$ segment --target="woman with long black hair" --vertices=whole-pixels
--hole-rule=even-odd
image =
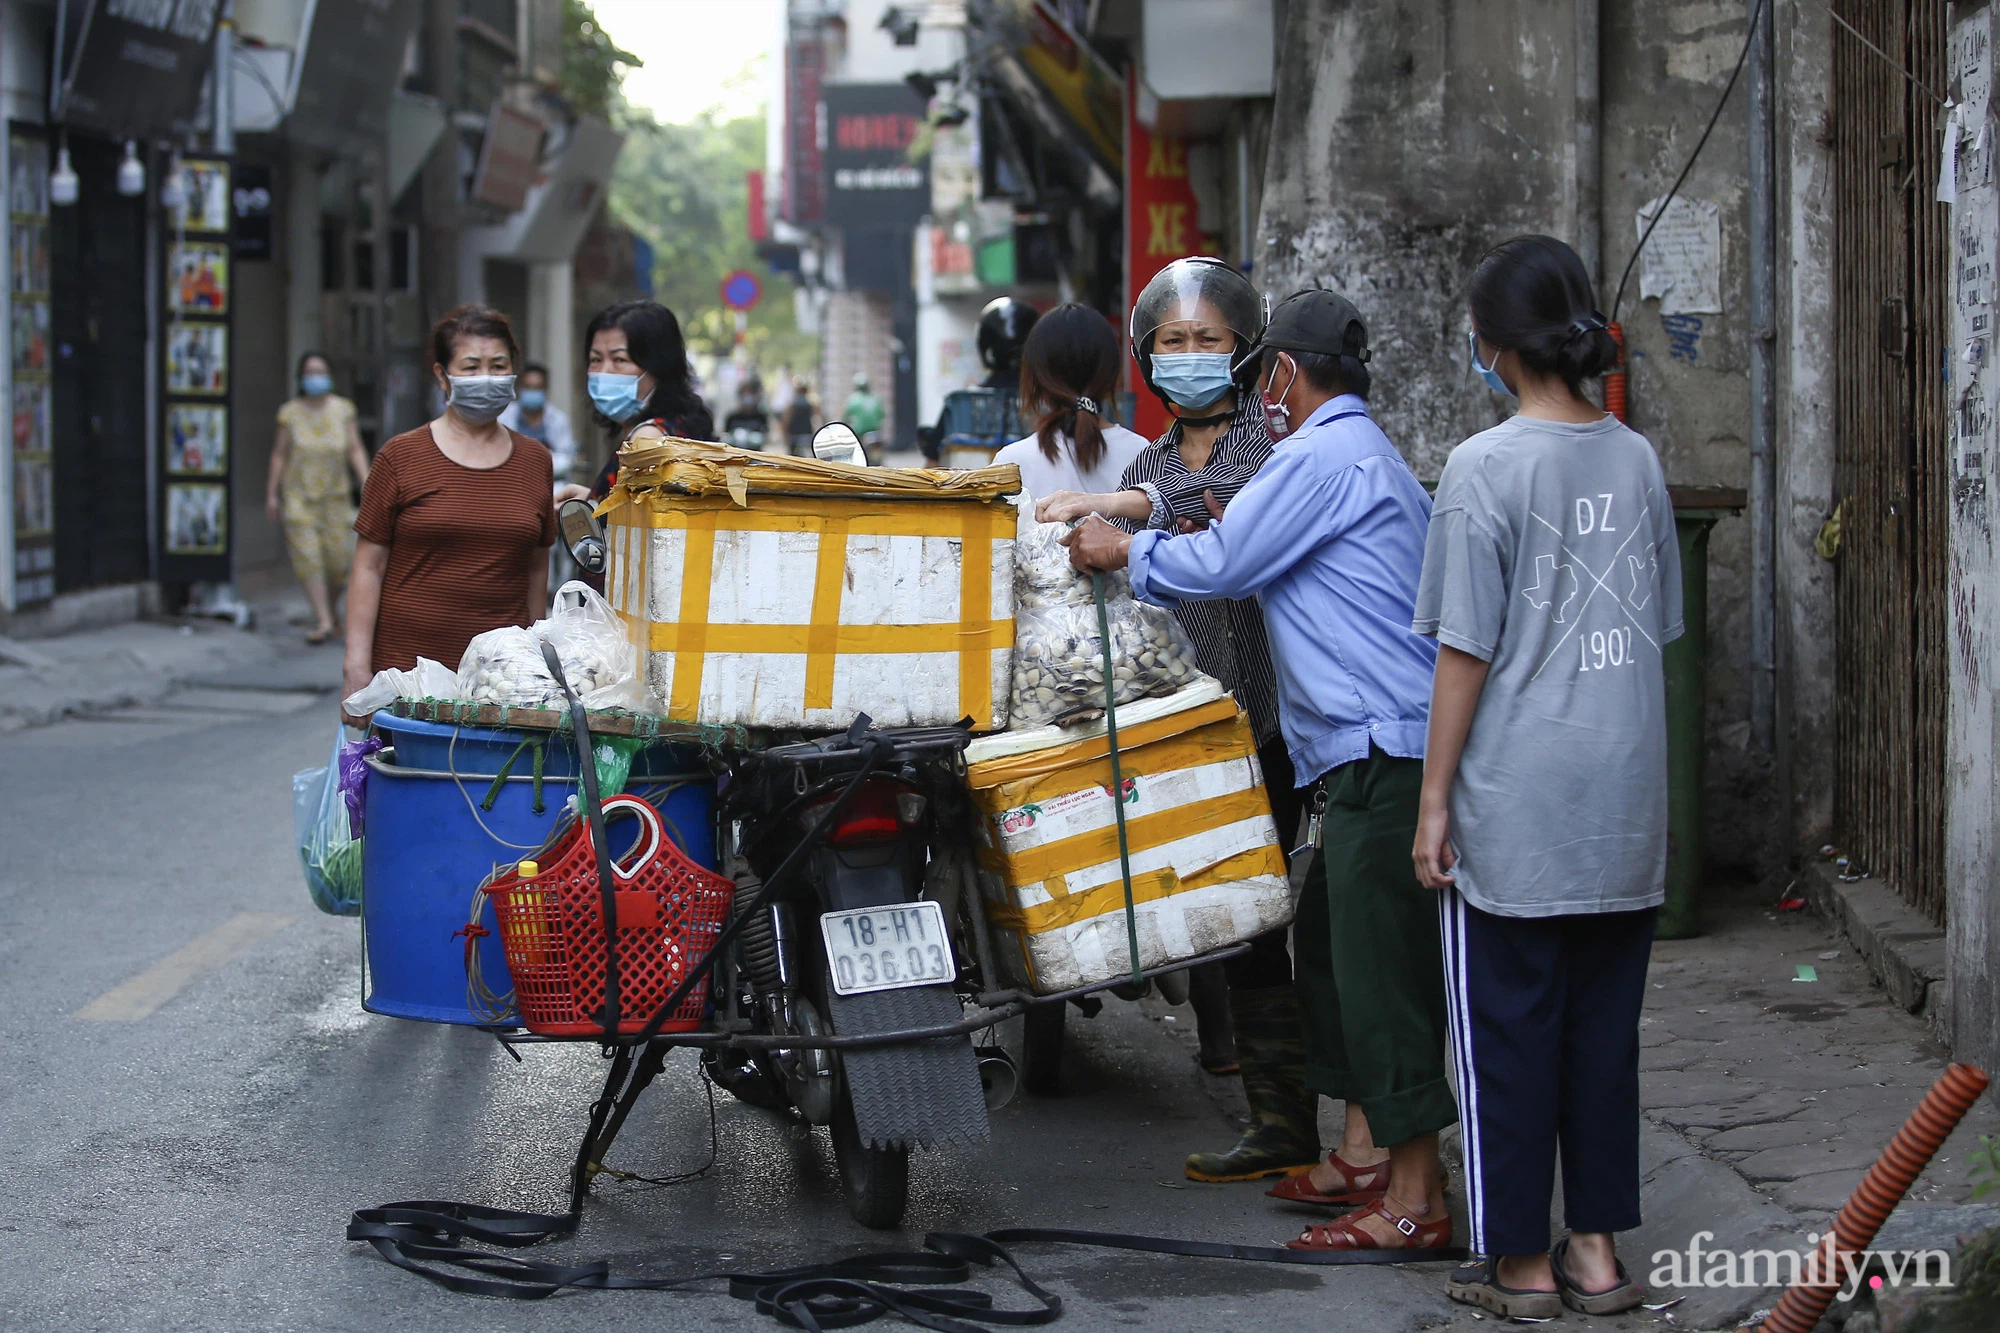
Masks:
[[[1413,857],[1420,882],[1441,892],[1442,937],[1474,1253],[1485,1257],[1452,1275],[1448,1295],[1511,1319],[1619,1312],[1643,1299],[1614,1252],[1613,1233],[1640,1225],[1639,1018],[1668,849],[1664,646],[1683,632],[1678,547],[1670,496],[1653,446],[1585,396],[1581,384],[1612,366],[1617,353],[1579,257],[1560,239],[1524,235],[1491,250],[1469,281],[1471,366],[1491,389],[1519,399],[1517,415],[1457,446],[1440,476],[1412,628],[1439,642]],[[1569,1233],[1550,1248],[1550,1192],[1559,1157]]]
[[[631,301],[610,306],[592,319],[585,330],[588,393],[599,425],[622,441],[670,436],[707,441],[716,437],[712,415],[695,390],[681,327],[672,310],[654,301]],[[571,485],[558,489],[556,503],[572,498],[603,498],[615,482],[618,463],[615,447],[591,487]]]

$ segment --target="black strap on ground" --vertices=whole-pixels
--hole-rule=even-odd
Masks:
[[[475,1245],[517,1249],[574,1234],[575,1215],[529,1214],[456,1203],[413,1201],[355,1212],[347,1230],[347,1239],[368,1242],[386,1261],[458,1293],[539,1300],[567,1289],[672,1291],[725,1280],[730,1294],[789,1326],[811,1330],[852,1327],[892,1314],[941,1333],[984,1333],[993,1328],[1043,1325],[1059,1319],[1063,1302],[1028,1275],[1005,1246],[1012,1243],[1056,1243],[1198,1258],[1324,1266],[1399,1264],[1463,1260],[1463,1247],[1388,1250],[1310,1251],[1052,1228],[1008,1228],[977,1235],[931,1232],[923,1250],[878,1253],[764,1272],[720,1271],[658,1278],[615,1275],[603,1261],[568,1265],[521,1258]],[[997,1307],[989,1293],[965,1286],[976,1265],[1005,1271],[1037,1305],[1023,1310]]]

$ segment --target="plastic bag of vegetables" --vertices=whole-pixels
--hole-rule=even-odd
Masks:
[[[297,772],[293,777],[295,833],[309,894],[318,910],[337,916],[358,916],[362,909],[362,841],[351,833],[347,803],[342,794],[339,777],[343,746],[354,744],[344,740],[344,729],[337,726],[328,766]]]

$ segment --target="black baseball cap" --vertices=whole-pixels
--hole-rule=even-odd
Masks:
[[[1319,289],[1297,292],[1274,307],[1256,350],[1279,349],[1334,355],[1348,355],[1366,363],[1370,358],[1365,324],[1355,304],[1337,292]]]

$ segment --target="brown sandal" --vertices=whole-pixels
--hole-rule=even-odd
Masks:
[[[1372,1203],[1384,1197],[1390,1180],[1390,1164],[1387,1159],[1373,1166],[1360,1167],[1345,1161],[1336,1150],[1328,1154],[1327,1163],[1341,1171],[1345,1188],[1336,1194],[1320,1194],[1311,1184],[1310,1169],[1281,1179],[1267,1191],[1267,1196],[1286,1201],[1324,1207],[1351,1207]]]
[[[1449,1213],[1434,1223],[1419,1223],[1390,1211],[1383,1201],[1378,1200],[1331,1222],[1305,1228],[1298,1239],[1289,1242],[1287,1248],[1295,1250],[1375,1250],[1398,1249],[1425,1250],[1448,1248],[1452,1243],[1453,1225]],[[1361,1219],[1371,1214],[1389,1221],[1405,1241],[1401,1246],[1388,1245],[1360,1228]]]

